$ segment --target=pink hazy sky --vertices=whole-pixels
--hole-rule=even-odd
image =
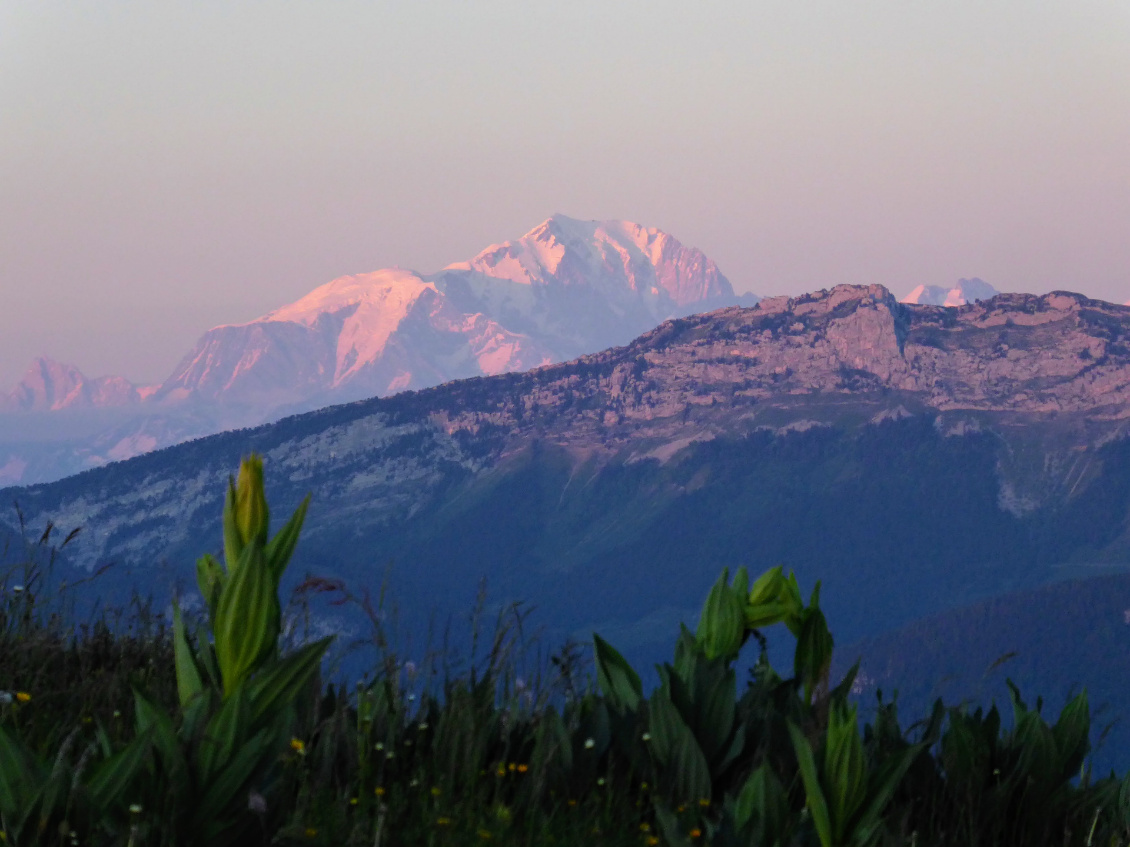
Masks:
[[[72,362],[92,376],[115,373],[140,382],[163,379],[200,334],[215,324],[252,320],[336,276],[396,265],[429,272],[522,233],[556,211],[578,218],[624,218],[664,229],[713,257],[737,288],[763,294],[796,293],[841,283],[881,282],[900,296],[919,283],[951,285],[960,276],[980,276],[1002,290],[1074,290],[1120,303],[1130,298],[1130,6],[1123,0],[956,0],[910,3],[900,0],[503,2],[475,1],[288,3],[39,3],[0,3],[0,389],[11,387],[35,354]]]

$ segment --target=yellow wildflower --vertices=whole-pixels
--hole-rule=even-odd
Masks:
[[[380,786],[376,787],[374,792],[377,797],[383,797],[386,793],[384,787]]]
[[[440,788],[436,787],[431,787],[431,793],[433,797],[439,797],[442,793]]]
[[[317,833],[317,829],[312,827],[307,827],[305,830],[305,836],[308,838],[312,838],[316,837]]]
[[[299,756],[305,755],[305,745],[303,741],[297,738],[292,738],[290,742],[290,746]]]
[[[451,822],[449,817],[439,817],[436,821],[436,825],[442,827],[449,826]]]
[[[695,827],[690,831],[689,835],[691,839],[697,839],[701,837],[702,833],[699,828]]]
[[[525,774],[528,770],[528,765],[523,763],[517,765],[517,772]]]
[[[31,697],[30,693],[21,691],[16,693],[16,700],[21,703],[26,703],[30,701]]]

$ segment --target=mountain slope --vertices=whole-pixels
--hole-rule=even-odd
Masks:
[[[624,221],[577,221],[558,214],[517,240],[489,247],[473,259],[428,276],[397,268],[337,278],[294,302],[246,324],[219,326],[204,334],[161,386],[140,391],[122,380],[88,381],[75,370],[51,365],[53,375],[36,381],[29,377],[8,401],[1,397],[0,482],[45,481],[109,461],[225,429],[252,425],[325,405],[435,385],[454,379],[516,371],[569,359],[628,341],[668,318],[727,305],[757,302],[755,295],[738,296],[711,260],[665,233]],[[135,409],[131,421],[115,420],[115,427],[45,444],[39,420],[25,416],[26,411],[113,406]]]
[[[217,543],[223,484],[243,453],[264,453],[276,514],[285,514],[309,491],[313,498],[299,567],[345,579],[357,590],[376,585],[389,561],[406,620],[468,608],[480,578],[487,577],[495,602],[521,598],[541,607],[544,621],[557,633],[605,632],[639,658],[654,659],[680,616],[689,616],[722,566],[794,566],[806,582],[824,579],[830,620],[841,640],[863,637],[948,607],[1059,578],[1067,565],[1102,562],[1115,570],[1130,565],[1130,440],[1123,438],[1130,410],[1130,310],[1071,294],[1007,295],[958,309],[900,304],[882,287],[845,287],[667,322],[629,345],[571,362],[325,409],[252,430],[220,434],[46,485],[0,492],[19,503],[30,524],[87,528],[68,548],[68,561],[83,570],[116,561],[122,587],[165,588],[170,572],[189,582],[193,558]]]
[[[355,399],[433,385],[453,379],[521,370],[568,359],[627,341],[668,318],[706,307],[734,304],[738,299],[728,281],[701,252],[683,246],[666,233],[625,222],[583,222],[556,215],[516,241],[489,247],[469,262],[453,265],[430,277],[399,269],[338,278],[297,301],[246,325],[217,327],[204,336],[157,392],[156,399],[257,400],[264,404]]]
[[[836,673],[841,673],[858,658],[862,659],[857,689],[863,703],[870,706],[879,687],[888,697],[897,689],[903,718],[925,717],[934,699],[941,696],[948,705],[996,703],[1007,720],[1010,712],[1006,678],[1015,682],[1031,707],[1038,695],[1047,700],[1045,715],[1054,718],[1071,695],[1086,687],[1093,716],[1092,742],[1097,742],[1104,728],[1111,730],[1096,758],[1098,776],[1114,766],[1123,772],[1130,749],[1130,707],[1126,702],[1126,680],[1130,674],[1130,653],[1124,648],[1130,625],[1130,573],[1102,574],[1102,568],[1086,567],[1077,570],[1099,574],[1085,579],[1066,580],[933,615],[883,635],[838,648]]]

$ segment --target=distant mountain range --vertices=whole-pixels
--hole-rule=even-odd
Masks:
[[[559,637],[598,630],[643,662],[657,658],[680,619],[692,620],[703,593],[723,566],[793,566],[807,584],[823,579],[828,615],[840,643],[873,636],[934,612],[1059,579],[1074,567],[1130,568],[1130,309],[1063,292],[1042,296],[1011,294],[956,308],[902,304],[880,286],[840,288],[668,321],[624,347],[523,373],[502,374],[323,409],[250,430],[215,435],[52,483],[0,492],[0,502],[18,501],[30,526],[85,527],[64,560],[82,571],[116,562],[101,585],[167,591],[171,580],[191,585],[192,560],[219,542],[218,521],[225,481],[244,453],[263,453],[275,514],[284,515],[309,491],[314,497],[298,567],[374,590],[389,563],[403,619],[419,621],[467,609],[485,576],[493,604],[526,599]]]
[[[978,278],[966,279],[962,277],[954,287],[947,289],[941,286],[919,285],[903,298],[902,302],[906,303],[955,307],[990,299],[1000,293],[989,284]]]
[[[111,376],[92,379],[87,377],[76,367],[44,357],[35,358],[16,387],[7,394],[0,394],[0,413],[56,411],[72,408],[117,407],[135,404],[153,392],[152,388],[140,388],[121,377]]]
[[[666,319],[728,305],[756,303],[756,295],[736,295],[729,281],[700,250],[684,246],[668,234],[624,221],[579,221],[557,214],[515,241],[489,247],[474,258],[429,275],[394,268],[336,279],[291,304],[249,323],[216,327],[205,334],[161,385],[138,387],[119,377],[87,378],[77,368],[38,358],[13,392],[0,398],[3,434],[0,438],[0,483],[45,481],[190,438],[269,420],[333,403],[421,388],[461,378],[523,370],[623,344]],[[61,437],[44,437],[43,413],[68,412],[64,422],[46,427]],[[90,410],[116,410],[91,417]]]
[[[299,414],[253,429],[217,434],[47,484],[0,490],[0,502],[17,501],[32,533],[52,521],[63,530],[84,527],[58,560],[64,576],[112,565],[96,584],[100,603],[126,599],[135,588],[163,599],[174,586],[192,592],[194,558],[220,546],[219,519],[225,481],[245,453],[264,454],[273,515],[284,516],[309,492],[314,500],[292,572],[342,580],[353,592],[390,597],[416,648],[473,605],[481,579],[486,579],[488,616],[516,600],[530,604],[551,645],[599,631],[641,668],[667,656],[680,620],[693,625],[699,604],[721,568],[746,565],[756,572],[779,563],[796,570],[804,586],[823,581],[822,603],[837,641],[839,662],[864,657],[859,693],[869,703],[876,687],[905,692],[904,718],[918,717],[933,692],[951,700],[1000,693],[999,677],[1014,675],[1030,700],[1043,693],[1054,710],[1071,686],[1086,685],[1118,717],[1117,662],[1108,658],[1122,640],[1130,608],[1130,309],[1070,293],[1006,294],[954,307],[899,302],[881,286],[840,286],[798,297],[779,297],[668,321],[624,346],[524,372],[471,378]],[[365,637],[365,619],[343,606],[320,609],[317,625],[351,639]],[[1130,733],[1115,728],[1105,756],[1130,754]],[[984,676],[996,658],[1012,650],[1019,657]],[[771,632],[771,650],[787,646],[788,636]]]

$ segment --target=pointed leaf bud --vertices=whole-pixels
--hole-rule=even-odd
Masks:
[[[727,568],[713,587],[703,608],[696,634],[696,639],[708,658],[736,658],[744,640],[745,632],[745,592],[736,590],[729,585],[729,576]]]
[[[235,522],[243,544],[250,544],[256,541],[265,546],[267,539],[269,515],[264,489],[262,460],[257,454],[253,454],[242,461],[236,485],[235,502]]]

